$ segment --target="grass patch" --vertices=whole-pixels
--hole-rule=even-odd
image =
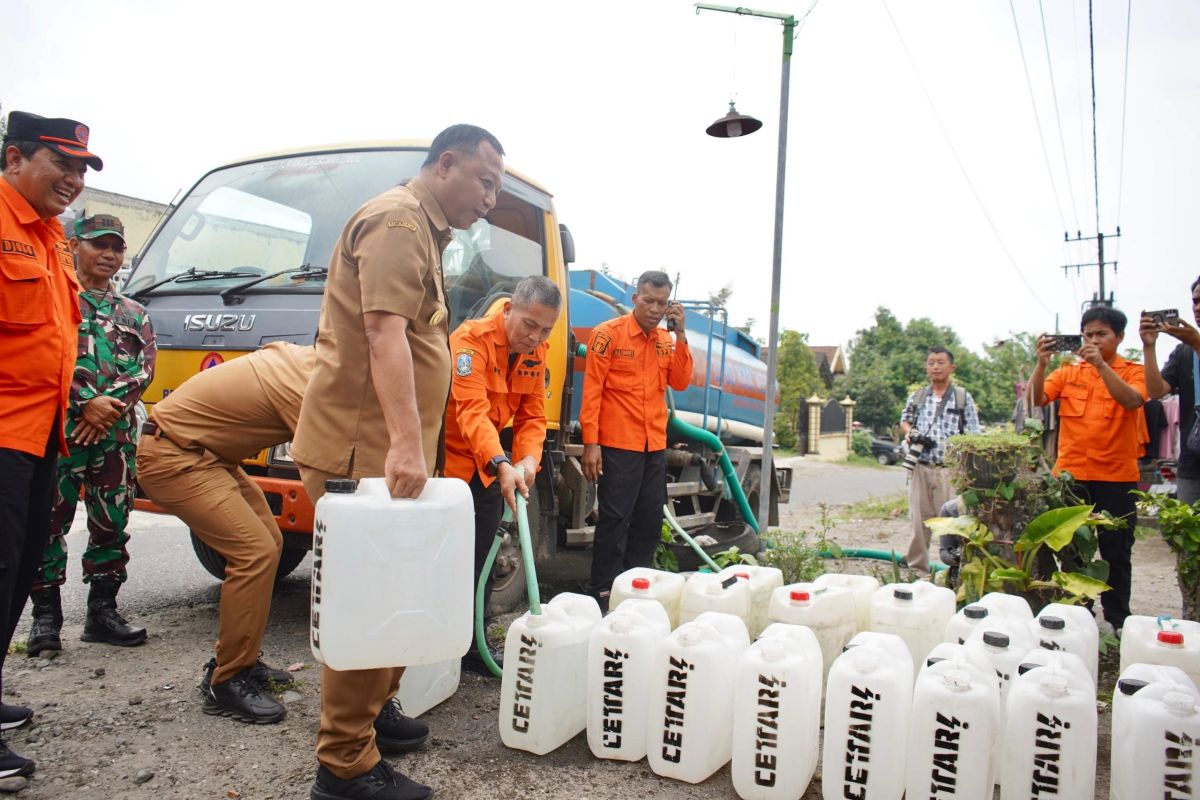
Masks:
[[[23,640],[11,642],[8,651],[8,655],[17,654],[22,654],[27,652],[27,642]]]
[[[883,520],[900,519],[907,516],[909,510],[907,493],[901,493],[889,497],[879,498],[871,498],[846,506],[840,516],[844,519],[875,520]]]
[[[884,465],[877,462],[874,457],[867,457],[851,453],[847,457],[844,463],[848,465],[878,469],[889,469],[893,465]]]

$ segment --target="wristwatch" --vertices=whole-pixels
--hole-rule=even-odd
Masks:
[[[499,466],[502,464],[512,464],[511,460],[506,454],[501,454],[489,460],[485,468],[489,476],[495,476],[498,474]]]

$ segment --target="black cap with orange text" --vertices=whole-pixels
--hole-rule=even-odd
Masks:
[[[69,157],[82,159],[95,170],[100,171],[103,167],[102,160],[88,150],[89,128],[80,122],[64,118],[48,118],[28,112],[13,111],[9,114],[5,141],[26,141],[39,143],[56,152]]]

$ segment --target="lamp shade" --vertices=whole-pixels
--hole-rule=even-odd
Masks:
[[[729,112],[711,124],[705,131],[709,135],[718,138],[734,138],[750,134],[760,129],[763,123],[756,118],[738,113],[732,100]]]

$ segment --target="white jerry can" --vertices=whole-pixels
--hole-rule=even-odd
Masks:
[[[727,579],[730,575],[745,576],[748,581],[751,604],[751,610],[747,624],[749,636],[754,641],[769,624],[768,614],[773,592],[784,584],[782,570],[773,567],[745,565],[731,565],[717,573]]]
[[[1180,667],[1196,685],[1200,687],[1200,622],[1174,619],[1166,616],[1156,617],[1134,615],[1126,618],[1121,639],[1120,656],[1120,669],[1122,674],[1131,663],[1155,664]]]
[[[896,634],[904,640],[910,651],[914,675],[935,645],[942,641],[948,621],[954,616],[956,601],[954,591],[925,581],[889,584],[878,589],[872,599],[871,614],[871,631]]]
[[[1002,592],[987,592],[976,603],[988,609],[990,614],[1008,617],[1023,625],[1029,623],[1033,618],[1032,609],[1027,600],[1021,596]]]
[[[899,800],[905,791],[905,773],[913,684],[912,661],[907,646],[898,635],[864,632],[856,635],[834,663],[829,673],[825,695],[824,739],[822,750],[822,791],[825,798],[855,797],[876,800]]]
[[[586,683],[588,644],[592,630],[602,617],[599,607],[593,597],[563,592],[541,607],[542,614],[536,616],[528,612],[510,624],[506,637],[500,697],[499,723],[502,742],[508,747],[542,755],[557,748],[584,730],[586,725]]]
[[[678,626],[680,600],[686,580],[685,575],[642,567],[634,567],[618,575],[611,586],[609,609],[614,612],[627,599],[651,599],[660,603],[666,611],[672,628]]]
[[[1097,736],[1097,710],[1094,690],[1079,675],[1087,669],[1079,661],[1079,670],[1066,668],[1060,663],[1070,655],[1042,650],[1050,657],[1047,665],[1033,667],[1015,677],[1009,691],[1000,776],[1001,800],[1026,800],[1031,797],[1055,797],[1064,800],[1094,800]]]
[[[1035,620],[1048,616],[1061,618],[1065,623],[1064,629],[1082,636],[1083,640],[1077,653],[1089,667],[1094,683],[1098,683],[1099,631],[1095,617],[1086,607],[1059,603],[1051,603],[1042,608]],[[1035,631],[1035,637],[1041,642],[1040,631]],[[1054,649],[1051,645],[1048,649]]]
[[[659,642],[672,630],[666,608],[656,600],[629,598],[592,628],[588,646],[587,677],[587,738],[590,750],[598,758],[631,761],[641,760],[646,754],[649,691],[653,675],[654,658]]]
[[[999,691],[990,670],[974,661],[965,647],[944,644],[938,647],[959,647],[954,655],[924,667],[915,683],[908,741],[907,798],[928,797],[968,800],[990,797],[993,784],[993,743],[999,732]]]
[[[847,589],[853,593],[856,615],[856,633],[870,630],[870,614],[872,598],[881,585],[879,580],[871,576],[854,575],[835,573],[827,573],[817,577],[813,582],[818,587],[835,587]]]
[[[962,645],[977,626],[987,625],[991,611],[979,603],[968,605],[959,610],[947,623],[943,638],[944,642]]]
[[[430,478],[418,499],[392,499],[382,478],[330,481],[315,510],[310,607],[310,644],[314,657],[335,671],[432,664],[461,658],[471,644],[473,608],[472,568],[474,547],[474,512],[470,490],[461,479]]]
[[[771,599],[769,616],[772,622],[807,626],[815,635],[823,655],[823,676],[827,675],[833,662],[856,632],[856,612],[851,590],[833,586],[820,586],[810,583],[795,583],[775,589]]]
[[[734,683],[732,756],[731,774],[735,790],[743,800],[794,800],[804,794],[814,774],[818,758],[822,670],[821,650],[813,631],[804,626],[775,623],[766,628],[759,639],[745,651],[737,667]]]
[[[1191,798],[1200,790],[1200,773],[1197,769],[1197,744],[1200,740],[1200,692],[1187,675],[1177,668],[1155,665],[1131,664],[1118,681],[1113,695],[1110,773],[1110,800],[1140,800],[1144,796]]]
[[[459,686],[461,673],[461,658],[456,658],[435,664],[420,665],[406,668],[396,696],[405,714],[411,717],[417,717],[453,696]]]
[[[749,632],[752,604],[748,573],[743,577],[700,572],[690,575],[684,587],[680,603],[679,624],[692,621],[705,612],[718,612],[732,615],[741,619]]]
[[[652,770],[658,775],[691,783],[700,783],[732,759],[733,676],[739,659],[750,643],[744,621],[739,617],[718,612],[705,612],[691,622],[682,624],[660,642],[655,659],[654,676],[650,694],[647,746],[647,759]]]

